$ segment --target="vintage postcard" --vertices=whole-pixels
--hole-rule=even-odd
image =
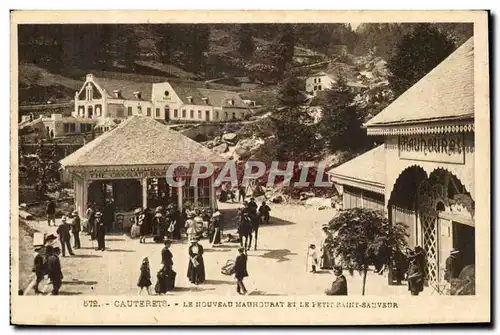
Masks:
[[[488,15],[487,11],[281,11],[184,11],[12,11],[11,24],[11,323],[18,325],[369,325],[490,322],[490,137]]]

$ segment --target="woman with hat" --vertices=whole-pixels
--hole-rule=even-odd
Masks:
[[[193,237],[190,241],[191,244],[188,249],[189,259],[189,263],[188,267],[187,276],[190,282],[196,285],[205,282],[205,269],[203,255],[204,251],[202,245],[199,244],[197,238]]]
[[[210,241],[212,243],[212,247],[216,245],[220,245],[221,243],[221,237],[222,233],[221,232],[222,226],[221,213],[217,210],[212,216],[211,222],[211,226],[213,230]]]
[[[187,218],[185,225],[186,231],[187,236],[189,241],[192,241],[196,236],[197,229],[196,228],[196,223],[193,219],[194,215],[193,216],[192,212],[188,212],[187,215],[188,220]]]
[[[155,216],[153,220],[153,238],[155,242],[159,243],[163,241],[164,236],[163,231],[164,233],[164,218],[162,213],[163,209],[161,206],[158,206],[155,211]]]
[[[415,251],[410,251],[408,255],[409,263],[408,271],[407,273],[408,289],[413,296],[417,296],[423,291],[424,283],[424,278],[425,276],[423,267],[421,263],[421,259],[422,255],[419,249],[415,248]]]

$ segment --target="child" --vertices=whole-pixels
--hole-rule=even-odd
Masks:
[[[309,247],[308,252],[308,262],[311,268],[311,271],[309,272],[316,273],[316,268],[318,264],[318,258],[316,248],[317,247],[313,244],[312,243]]]
[[[140,289],[139,294],[141,294],[144,287],[148,288],[147,289],[148,295],[151,295],[150,289],[151,283],[152,285],[151,278],[149,265],[149,261],[147,257],[145,257],[142,262],[142,264],[140,270],[140,276],[137,285]]]

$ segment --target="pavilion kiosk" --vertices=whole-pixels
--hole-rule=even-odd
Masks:
[[[152,208],[160,205],[165,206],[173,202],[181,209],[186,206],[216,209],[217,205],[213,176],[198,180],[197,185],[191,187],[191,172],[195,162],[209,162],[216,168],[221,167],[226,161],[211,150],[151,118],[140,116],[132,116],[110,131],[105,133],[60,161],[61,166],[71,174],[73,181],[75,208],[83,218],[90,202],[102,210],[106,206],[113,206],[112,210],[123,223],[122,229],[130,225],[130,218],[137,207]],[[181,187],[171,187],[166,180],[167,168],[174,163],[189,163],[189,168],[179,167],[175,168],[175,181],[184,180],[185,184]]]
[[[446,283],[444,279],[446,260],[452,249],[459,249],[463,266],[473,266],[475,262],[475,243],[474,118],[474,57],[472,37],[429,73],[366,124],[368,135],[384,136],[384,144],[330,171],[330,175],[338,190],[343,193],[344,207],[368,207],[383,210],[391,223],[402,222],[408,226],[409,243],[410,247],[421,246],[425,250],[427,258],[426,270],[429,287],[441,292]]]

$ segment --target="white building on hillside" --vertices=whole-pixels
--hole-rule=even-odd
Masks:
[[[336,81],[332,75],[324,72],[320,72],[311,76],[306,79],[306,86],[305,91],[315,96],[317,95],[319,91],[322,91],[326,89],[331,89],[332,85],[336,84]]]
[[[172,82],[154,83],[139,83],[130,81],[101,78],[96,78],[93,74],[88,74],[85,81],[80,90],[75,93],[75,104],[73,116],[87,119],[104,118],[110,118],[123,119],[133,115],[144,115],[159,120],[163,120],[167,122],[174,120],[192,122],[221,122],[243,119],[250,111],[249,107],[236,92],[201,88]]]

